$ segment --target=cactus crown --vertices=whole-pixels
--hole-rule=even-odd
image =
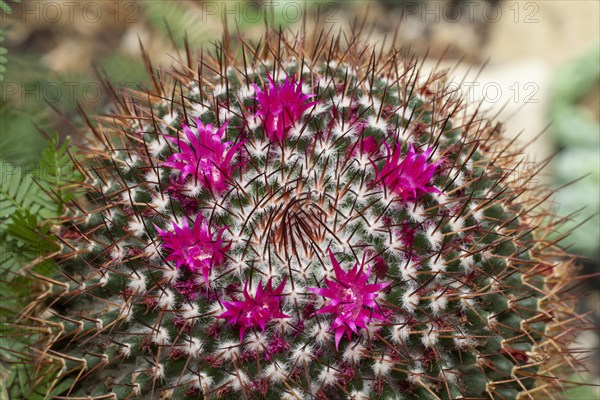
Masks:
[[[173,70],[153,72],[154,90],[115,98],[114,113],[89,126],[90,141],[77,152],[87,198],[70,202],[71,218],[58,233],[66,254],[61,261],[62,277],[70,285],[52,293],[51,320],[59,328],[49,351],[65,361],[64,376],[75,375],[68,396],[207,398],[332,399],[342,398],[423,399],[485,398],[514,399],[520,396],[550,396],[565,361],[564,340],[552,332],[567,307],[558,294],[565,284],[552,265],[560,254],[545,238],[545,230],[535,231],[545,214],[537,209],[543,194],[526,180],[515,181],[511,172],[522,158],[501,135],[501,126],[467,112],[461,99],[444,87],[444,72],[422,76],[415,60],[395,51],[386,56],[364,49],[354,39],[342,50],[341,38],[319,37],[314,46],[274,34],[256,49],[242,42],[237,53],[220,46],[213,57],[192,58],[188,53]]]

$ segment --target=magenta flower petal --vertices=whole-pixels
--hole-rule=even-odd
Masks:
[[[339,343],[345,332],[350,340],[352,333],[358,333],[358,328],[366,328],[366,324],[374,319],[385,320],[382,315],[373,311],[377,306],[374,300],[378,296],[378,292],[390,285],[391,282],[383,282],[375,284],[366,284],[371,275],[370,267],[366,272],[356,264],[350,271],[346,272],[342,269],[331,251],[329,251],[330,258],[335,274],[335,282],[325,278],[326,288],[308,288],[312,293],[329,298],[328,303],[317,311],[317,314],[331,313],[336,316],[330,328],[335,331],[335,338],[336,350],[339,346]]]
[[[255,98],[259,106],[256,116],[259,117],[263,124],[266,136],[272,141],[283,142],[289,130],[296,122],[300,120],[304,112],[317,103],[307,101],[315,95],[302,93],[302,81],[296,82],[295,76],[287,77],[283,84],[274,82],[270,75],[268,76],[269,84],[262,90],[254,83],[255,94]]]
[[[285,278],[276,289],[272,289],[272,279],[269,279],[265,288],[260,281],[256,291],[252,296],[248,291],[248,282],[246,281],[243,291],[244,300],[240,301],[222,302],[223,306],[228,310],[216,317],[228,319],[228,323],[233,324],[237,324],[240,328],[240,342],[243,341],[244,334],[247,329],[253,327],[260,327],[263,332],[267,323],[273,319],[280,318],[290,318],[290,316],[283,314],[280,310],[280,298],[286,282]]]
[[[171,136],[164,137],[179,147],[179,152],[172,154],[162,165],[180,171],[179,183],[184,184],[188,175],[211,191],[218,193],[226,190],[233,172],[240,164],[232,165],[232,160],[244,142],[233,145],[229,142],[222,142],[227,123],[216,130],[211,124],[205,125],[196,117],[197,132],[192,131],[186,124],[182,126],[187,142]]]
[[[414,200],[422,193],[442,193],[437,189],[429,184],[441,161],[434,163],[428,163],[427,160],[432,152],[432,148],[427,149],[424,153],[417,154],[412,145],[404,158],[400,161],[400,156],[402,151],[399,143],[392,152],[387,145],[388,154],[381,170],[377,171],[375,182],[380,183],[387,189],[396,194],[401,196],[403,201]]]
[[[163,242],[162,246],[170,253],[166,259],[168,261],[175,261],[177,269],[184,266],[194,273],[201,273],[206,283],[209,284],[209,275],[212,267],[222,263],[224,258],[224,253],[229,249],[230,244],[225,245],[222,239],[222,235],[225,228],[220,229],[216,234],[210,230],[207,224],[199,214],[192,228],[190,228],[187,219],[184,217],[181,228],[176,222],[172,222],[173,231],[164,231],[155,226]]]

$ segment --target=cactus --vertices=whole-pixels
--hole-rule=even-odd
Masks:
[[[188,50],[173,69],[152,72],[154,90],[115,97],[112,113],[87,124],[87,141],[76,151],[78,168],[85,178],[79,189],[87,194],[68,203],[69,217],[56,231],[63,250],[53,290],[40,300],[49,306],[45,316],[54,333],[52,344],[41,353],[63,360],[62,379],[72,378],[62,398],[179,398],[356,399],[555,398],[570,357],[565,347],[576,331],[567,285],[571,262],[546,236],[553,226],[539,227],[548,214],[539,207],[547,193],[513,172],[523,157],[501,134],[502,126],[482,116],[469,114],[461,98],[444,86],[444,72],[421,76],[417,62],[396,51],[379,56],[353,39],[344,50],[340,38],[321,38],[314,44],[273,34],[256,48],[242,42],[234,52],[221,45],[214,55],[195,59]]]

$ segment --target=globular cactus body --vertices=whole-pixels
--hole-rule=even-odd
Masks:
[[[499,133],[499,126],[466,112],[463,102],[443,87],[443,73],[421,78],[415,63],[395,53],[384,59],[353,44],[343,53],[332,39],[327,52],[309,51],[280,37],[252,55],[235,62],[224,52],[217,58],[183,62],[174,72],[155,75],[156,90],[115,104],[116,112],[93,129],[93,139],[79,151],[87,198],[72,202],[73,221],[63,227],[59,237],[70,254],[60,264],[71,285],[52,302],[52,319],[64,327],[49,351],[66,359],[65,373],[79,377],[68,392],[73,397],[159,398],[426,399],[543,397],[553,390],[543,377],[554,378],[563,360],[561,342],[548,337],[559,311],[545,239],[536,235],[538,192],[496,166],[514,166],[521,160]]]

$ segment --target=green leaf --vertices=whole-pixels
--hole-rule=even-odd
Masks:
[[[12,9],[10,4],[6,1],[4,0],[0,0],[0,10],[5,13],[7,14],[11,14],[12,13]],[[12,3],[18,3],[21,1],[19,0],[12,0]]]
[[[0,222],[6,221],[12,214],[18,210],[23,211],[27,210],[31,213],[36,214],[43,218],[49,218],[55,214],[56,206],[55,202],[42,189],[34,180],[31,174],[24,173],[24,172],[19,164],[0,161]]]
[[[74,166],[72,159],[68,152],[68,148],[71,140],[67,138],[62,145],[59,145],[59,138],[57,134],[52,140],[48,141],[46,148],[43,150],[42,155],[34,174],[36,180],[45,191],[47,193],[51,193],[56,199],[57,206],[56,211],[57,215],[62,213],[63,204],[71,200],[74,194],[73,190],[66,188],[70,185],[76,182],[81,182],[82,176]]]
[[[7,93],[6,99],[0,99],[0,160],[7,162],[16,162],[27,165],[31,168],[37,163],[44,145],[44,141],[41,135],[37,132],[32,120],[43,129],[49,126],[48,110],[41,107],[41,102],[30,102],[33,106],[25,109],[14,107],[10,101],[11,96]],[[27,142],[27,147],[22,144]],[[6,83],[7,87],[10,83]]]
[[[5,64],[7,63],[7,58],[3,56],[5,56],[8,52],[6,48],[2,47],[2,43],[4,42],[4,33],[2,27],[0,27],[0,82],[4,81],[3,80],[3,74],[6,70]],[[0,12],[7,14],[12,14],[12,9],[8,2],[4,0],[0,0]],[[21,0],[13,0],[13,3],[17,3]]]

